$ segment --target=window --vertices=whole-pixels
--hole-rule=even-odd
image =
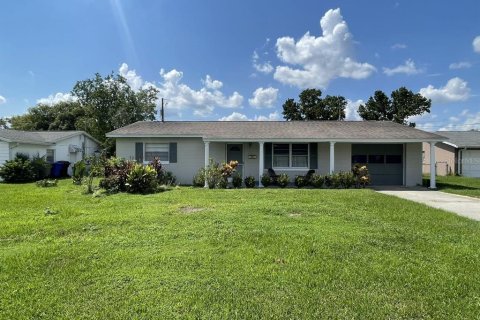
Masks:
[[[54,163],[55,159],[54,158],[54,149],[47,149],[46,152],[46,159],[45,159],[47,163]]]
[[[369,155],[368,158],[368,163],[375,164],[383,164],[385,161],[384,162],[385,156],[383,155]]]
[[[366,164],[367,162],[367,156],[365,155],[353,155],[352,158],[352,163],[355,164]]]
[[[284,168],[290,168],[288,167],[297,168],[308,168],[309,152],[309,148],[308,144],[273,144],[273,167]]]
[[[304,167],[302,168],[308,167],[308,144],[292,144],[292,167]]]
[[[386,163],[389,164],[401,164],[402,162],[402,155],[386,155]]]
[[[169,144],[147,143],[145,143],[145,154],[144,161],[147,162],[153,161],[155,157],[159,157],[160,161],[164,163],[169,161]]]

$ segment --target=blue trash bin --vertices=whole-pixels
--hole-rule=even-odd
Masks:
[[[56,162],[52,165],[51,174],[52,178],[60,178],[62,174],[62,170],[64,165],[60,162]]]

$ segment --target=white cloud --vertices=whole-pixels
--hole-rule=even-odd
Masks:
[[[0,104],[2,104],[6,103],[7,99],[6,101],[6,98],[0,95]]]
[[[260,116],[255,115],[253,118],[249,118],[244,114],[238,112],[234,112],[231,114],[227,116],[220,118],[219,121],[279,121],[280,119],[280,114],[276,111],[271,113],[267,116],[260,115]]]
[[[407,45],[403,43],[397,43],[393,45],[392,44],[391,49],[395,50],[398,49],[406,49],[407,47]]]
[[[476,37],[475,37],[472,43],[474,52],[479,53],[480,53],[480,35]]]
[[[219,121],[249,121],[248,117],[245,115],[237,112],[233,112],[233,113],[227,116],[220,118]]]
[[[255,70],[261,73],[266,74],[273,72],[274,68],[271,64],[271,62],[270,61],[262,62],[258,61],[260,60],[260,56],[258,54],[255,50],[252,56],[252,64]],[[268,41],[269,43],[269,38]]]
[[[356,61],[352,55],[353,43],[353,38],[349,31],[347,24],[344,20],[339,9],[331,10],[327,11],[320,21],[320,25],[322,30],[322,35],[318,37],[313,36],[308,32],[296,42],[293,38],[289,37],[278,38],[276,44],[278,58],[283,62],[296,67],[285,66],[277,66],[273,77],[278,81],[282,83],[296,86],[300,88],[313,87],[318,87],[323,88],[327,87],[330,81],[338,77],[358,79],[362,79],[368,77],[376,70],[375,67],[367,63],[360,63]]]
[[[359,114],[358,113],[358,109],[361,104],[364,104],[364,101],[360,99],[355,101],[354,101],[347,99],[347,105],[345,111],[345,116],[346,116],[345,120],[354,121],[362,120]]]
[[[409,59],[408,58],[403,65],[400,65],[394,68],[383,68],[383,73],[384,73],[389,76],[392,76],[396,74],[400,74],[413,75],[418,74],[423,72],[423,70],[417,68],[413,60]]]
[[[183,72],[174,69],[168,72],[161,70],[160,73],[163,79],[158,88],[160,92],[159,96],[167,99],[169,103],[169,107],[178,111],[183,109],[190,108],[194,109],[193,114],[199,116],[205,116],[211,114],[215,107],[230,108],[238,108],[242,106],[243,100],[243,96],[236,92],[229,96],[225,96],[219,89],[223,86],[223,83],[208,76],[202,81],[204,86],[200,90],[191,89],[188,85],[181,83]]]
[[[53,95],[53,94],[45,98],[38,99],[37,102],[39,104],[49,105],[53,105],[62,102],[70,102],[75,101],[78,99],[70,93],[62,93],[60,92]]]
[[[202,86],[199,90],[195,90],[182,82],[183,72],[173,69],[169,71],[160,70],[160,75],[163,80],[159,83],[155,83],[144,81],[141,76],[137,75],[135,70],[129,70],[127,64],[123,63],[118,72],[127,79],[127,83],[135,90],[151,86],[156,87],[159,91],[158,97],[167,99],[168,106],[165,113],[174,113],[181,116],[183,111],[190,109],[195,116],[205,117],[214,111],[215,107],[232,108],[238,108],[242,106],[243,100],[243,96],[236,92],[227,96],[219,90],[224,86],[221,81],[213,79],[210,75],[206,75],[205,79],[201,80]]]
[[[280,119],[280,115],[277,110],[276,112],[271,113],[267,116],[260,115],[260,116],[255,115],[254,120],[257,121],[279,121]]]
[[[437,130],[439,131],[446,131],[478,130],[480,129],[480,112],[474,113],[469,113],[468,110],[464,110],[461,115],[464,120],[462,123],[460,118],[454,116],[449,118],[449,123],[442,127]]]
[[[473,65],[469,62],[463,61],[460,62],[452,63],[449,65],[449,69],[453,70],[460,69],[465,69],[473,67],[471,66]]]
[[[460,78],[456,77],[449,80],[445,86],[438,88],[436,88],[431,85],[429,85],[425,88],[420,89],[420,94],[426,97],[431,99],[435,103],[443,103],[459,101],[463,101],[467,100],[470,96],[470,88],[468,87],[468,83]]]
[[[264,107],[268,108],[273,107],[277,100],[278,93],[278,89],[271,87],[265,88],[261,87],[256,89],[253,93],[253,97],[249,99],[249,104],[254,107],[256,108],[260,108]]]

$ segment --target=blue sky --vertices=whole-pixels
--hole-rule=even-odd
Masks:
[[[133,87],[156,86],[167,100],[166,120],[281,120],[282,103],[288,98],[296,98],[305,87],[318,87],[326,94],[344,96],[349,100],[348,119],[357,119],[355,109],[378,89],[389,93],[402,85],[433,100],[431,114],[415,119],[420,128],[431,130],[464,130],[480,128],[480,25],[478,21],[480,2],[460,0],[453,3],[440,1],[370,1],[252,1],[201,1],[75,0],[25,1],[19,0],[2,3],[0,14],[0,117],[23,113],[38,102],[48,103],[71,99],[69,93],[76,81],[90,78],[97,72],[105,74],[115,71],[125,75]]]

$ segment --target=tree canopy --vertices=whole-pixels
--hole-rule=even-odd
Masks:
[[[150,120],[155,119],[155,109],[158,90],[152,86],[135,91],[129,86],[125,78],[120,75],[111,74],[104,77],[97,73],[93,78],[77,82],[71,92],[75,100],[62,102],[52,105],[40,104],[28,109],[26,114],[12,117],[9,121],[12,129],[25,130],[84,130],[103,143],[110,149],[112,145],[104,135],[108,132],[137,121]]]
[[[345,117],[345,110],[347,103],[346,99],[341,96],[330,96],[328,95],[324,98],[321,97],[322,93],[319,89],[304,89],[299,96],[299,102],[297,102],[293,99],[287,99],[283,105],[283,111],[282,113],[285,119],[290,121],[295,120],[343,120]]]
[[[398,123],[415,127],[415,123],[408,121],[408,118],[413,116],[420,115],[426,112],[429,113],[431,105],[431,100],[424,97],[418,93],[416,94],[404,87],[401,87],[391,93],[390,99],[384,92],[379,90],[374,93],[374,96],[370,97],[366,103],[359,106],[358,113],[363,120],[377,120],[392,121]]]

